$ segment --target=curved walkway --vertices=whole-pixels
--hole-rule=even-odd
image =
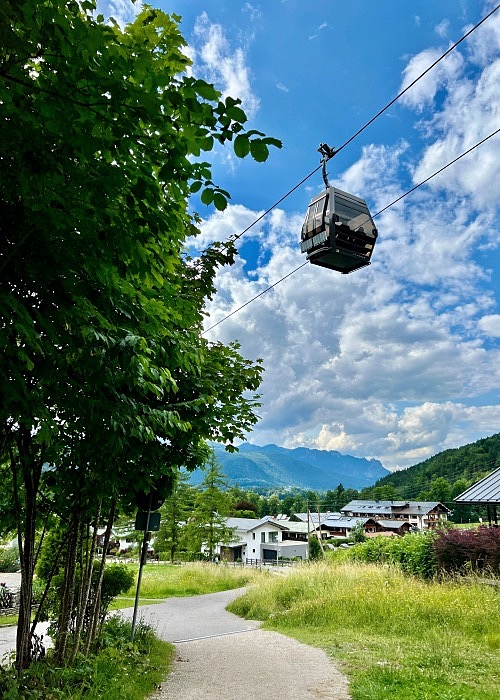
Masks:
[[[182,598],[170,598],[165,602],[139,608],[139,618],[152,625],[160,638],[175,643],[176,656],[171,674],[150,700],[265,700],[278,698],[282,700],[350,700],[347,681],[324,652],[277,633],[259,629],[259,622],[244,620],[225,610],[228,603],[243,593],[241,589],[212,594]],[[0,628],[0,656],[13,649],[15,643],[15,627]],[[125,609],[120,612],[126,618],[132,618],[133,609]]]
[[[150,700],[257,700],[270,698],[282,700],[349,700],[347,681],[324,652],[277,633],[261,630],[258,622],[244,620],[225,610],[227,604],[241,594],[240,590],[184,598],[176,598],[140,609],[140,618],[153,625],[161,639],[175,643],[176,655],[172,673]],[[121,611],[131,618],[132,610]]]

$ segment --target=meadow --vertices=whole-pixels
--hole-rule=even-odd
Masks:
[[[202,562],[195,562],[188,565],[149,564],[144,567],[142,577],[140,595],[140,604],[143,605],[172,597],[199,595],[242,587],[267,575],[250,568],[235,567],[222,564],[218,565]],[[135,595],[135,585],[123,596],[119,596],[114,602],[112,608],[129,607]],[[137,574],[139,568],[137,564],[128,564],[130,568]]]
[[[265,629],[275,630],[324,649],[340,666],[349,679],[352,700],[406,700],[411,697],[420,700],[498,700],[500,693],[500,589],[478,581],[468,582],[457,580],[426,582],[403,574],[396,568],[377,565],[321,562],[302,566],[285,578],[270,577],[260,581],[229,607],[231,611],[244,617],[263,620]]]

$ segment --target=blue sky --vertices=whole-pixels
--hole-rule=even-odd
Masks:
[[[390,470],[409,466],[445,449],[466,444],[500,431],[500,249],[500,134],[377,218],[379,238],[370,267],[345,276],[309,264],[206,334],[208,339],[241,342],[243,356],[264,359],[261,420],[249,437],[250,442],[332,449],[358,456],[378,458]],[[214,83],[225,94],[241,98],[249,118],[249,126],[281,139],[285,145],[263,165],[233,157],[228,150],[213,151],[214,181],[232,194],[231,205],[222,215],[194,202],[203,220],[197,247],[241,232],[319,164],[318,144],[342,145],[400,91],[497,4],[468,0],[423,0],[413,3],[390,0],[277,0],[251,1],[156,0],[150,4],[182,17],[181,26],[195,74]],[[500,127],[500,10],[329,163],[331,183],[366,199],[374,213]],[[218,294],[210,305],[207,328],[303,263],[299,248],[300,230],[309,200],[323,188],[319,171],[240,239],[238,262],[218,275]],[[99,3],[99,9],[123,22],[133,17],[134,5],[128,0]]]

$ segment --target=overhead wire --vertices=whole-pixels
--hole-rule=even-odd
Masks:
[[[441,61],[448,55],[496,12],[500,9],[500,2],[486,15],[457,41],[450,47],[386,105],[362,127],[337,149],[333,149],[332,157],[340,152],[398,100]],[[255,225],[272,211],[283,201],[317,172],[321,169],[322,165],[320,164],[301,180],[298,184],[293,187],[276,202],[266,210],[241,232],[230,237],[229,240],[233,242],[239,239]]]
[[[410,194],[412,193],[435,177],[493,137],[500,132],[499,128],[467,150],[442,167],[400,196],[395,200],[378,211],[372,218],[375,218]],[[201,335],[209,332],[229,318],[237,313],[257,299],[274,288],[283,281],[291,276],[306,265],[307,261],[299,266],[265,289],[234,310],[211,326],[203,331]]]

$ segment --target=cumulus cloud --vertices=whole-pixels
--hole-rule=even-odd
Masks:
[[[487,335],[493,338],[500,338],[500,314],[493,314],[491,315],[486,315],[478,320],[478,327]]]
[[[262,418],[250,439],[259,444],[274,442],[291,447],[303,445],[381,459],[385,466],[396,469],[414,464],[441,450],[476,440],[498,430],[500,410],[495,404],[500,385],[500,318],[489,282],[490,272],[477,252],[498,247],[498,166],[486,147],[477,153],[481,162],[462,162],[444,178],[420,189],[376,217],[379,235],[372,266],[347,277],[310,265],[300,268],[304,260],[296,245],[304,213],[276,209],[249,236],[260,244],[261,256],[249,274],[244,257],[235,268],[221,271],[218,283],[222,293],[209,305],[210,320],[220,319],[292,271],[298,271],[222,323],[206,337],[228,341],[237,337],[246,356],[265,359]],[[408,143],[365,146],[359,159],[332,183],[367,199],[374,213],[404,194],[403,180],[419,181],[489,128],[498,108],[493,99],[494,85],[498,83],[497,60],[493,55],[472,81],[459,57],[415,99],[406,101],[426,127],[419,131],[424,142],[420,161],[411,168],[406,165]],[[241,224],[259,213],[234,209],[227,217],[241,216]],[[437,89],[443,91],[443,98],[434,103]],[[208,220],[203,236],[215,222]],[[431,105],[430,115],[419,107]]]
[[[460,54],[454,52],[449,55],[417,82],[400,98],[400,102],[420,111],[432,103],[438,91],[458,75],[463,65],[463,60]],[[404,90],[410,85],[445,52],[442,48],[431,48],[423,51],[412,58],[403,72],[403,80],[400,91]]]
[[[243,47],[239,46],[234,47],[229,40],[222,25],[210,21],[207,13],[203,12],[197,19],[194,32],[195,44],[192,48],[195,62],[193,69],[196,73],[213,83],[220,89],[224,97],[229,95],[241,99],[243,107],[250,118],[255,115],[259,107],[259,100],[254,93],[251,85],[250,74]]]
[[[97,5],[97,12],[102,14],[106,17],[113,17],[120,26],[123,27],[128,23],[133,21],[135,17],[142,9],[143,3],[138,0],[134,3],[133,0],[98,0]]]

